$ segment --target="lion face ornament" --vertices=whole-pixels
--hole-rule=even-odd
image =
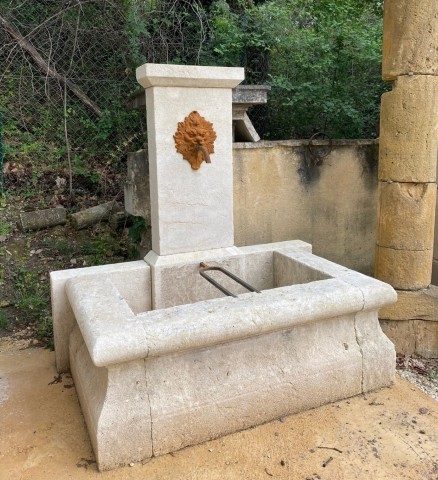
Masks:
[[[178,153],[182,154],[183,158],[189,162],[193,170],[198,170],[204,160],[207,163],[211,163],[210,154],[214,153],[214,142],[217,136],[213,128],[213,124],[200,115],[197,111],[193,111],[185,118],[183,122],[178,122],[178,127],[176,132],[173,137],[175,141],[175,146]]]

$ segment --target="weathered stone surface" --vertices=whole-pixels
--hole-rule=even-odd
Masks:
[[[245,110],[235,109],[233,107],[233,142],[258,142],[260,138]]]
[[[87,276],[92,276],[97,283],[103,278],[110,279],[135,314],[151,309],[151,280],[150,267],[143,261],[135,261],[116,264],[50,272],[50,283],[52,314],[54,335],[56,364],[58,372],[68,371],[69,365],[68,343],[70,334],[76,323],[75,318],[66,294],[65,287],[66,283],[69,279]]]
[[[427,289],[416,291],[398,291],[398,299],[396,303],[383,307],[379,312],[379,319],[384,320],[395,320],[399,321],[414,320],[434,321],[438,323],[438,287],[432,285]]]
[[[433,244],[434,234],[434,224],[431,220],[434,216],[436,200],[436,185],[431,183],[415,184],[393,182],[395,183],[379,182],[379,200],[378,233],[377,244],[381,246],[401,250],[430,250]]]
[[[432,284],[438,286],[438,195],[436,200],[435,219],[435,231],[434,238],[433,259],[434,257],[432,271],[433,269],[432,276]]]
[[[384,0],[383,54],[382,74],[385,80],[393,80],[400,75],[405,75],[411,72],[417,74],[438,75],[438,51],[436,47],[438,43],[438,3],[434,0]]]
[[[234,209],[235,245],[262,244],[297,238],[312,244],[315,254],[372,276],[374,269],[375,246],[377,217],[377,162],[378,146],[376,142],[364,141],[334,142],[334,148],[320,166],[313,167],[306,163],[306,146],[308,142],[294,140],[279,142],[260,142],[252,144],[234,144],[233,156],[234,170]],[[342,196],[337,187],[342,178]],[[328,144],[323,142],[325,149]]]
[[[380,324],[384,334],[392,341],[398,354],[409,355],[414,353],[416,346],[416,334],[415,325],[413,320],[398,321],[384,320],[380,320]]]
[[[263,104],[267,102],[267,93],[271,90],[271,86],[267,85],[239,85],[233,89],[232,94],[232,98],[233,104],[243,104],[248,106],[253,105],[259,104]]]
[[[427,358],[438,358],[438,322],[427,322],[419,320],[414,321],[416,333],[416,347],[415,351],[417,354]]]
[[[137,152],[128,153],[127,162],[127,177],[124,189],[124,200],[125,210],[132,215],[144,217],[149,225],[150,221],[150,199],[149,176],[149,164],[147,156],[147,150],[142,149]]]
[[[394,84],[393,90],[382,95],[380,130],[380,141],[379,180],[416,183],[434,183],[436,178],[438,139],[438,77],[421,75],[399,77]]]
[[[46,209],[28,212],[20,212],[20,218],[21,226],[23,230],[37,230],[52,227],[57,225],[61,225],[66,223],[66,210],[62,207],[58,207],[56,208]]]
[[[383,334],[377,317],[374,312],[366,311],[356,313],[355,320],[355,328],[357,341],[363,357],[363,391],[369,391],[381,387],[382,384],[391,385],[394,381],[395,372],[393,367],[396,360],[396,351],[390,340]],[[387,352],[387,355],[381,355],[381,351]],[[380,375],[376,376],[376,372],[380,372]]]
[[[394,344],[397,353],[407,355],[417,354],[427,358],[438,358],[438,322],[433,322],[421,320],[404,320],[400,321],[386,320],[380,320],[382,330]]]
[[[152,456],[152,428],[147,385],[145,381],[145,366],[142,360],[121,364],[107,368],[96,367],[92,362],[78,327],[71,334],[70,348],[71,370],[92,444],[99,470],[103,471],[126,465]]]
[[[344,317],[308,324],[304,326],[216,346],[213,350],[194,350],[180,355],[152,358],[146,362],[147,385],[155,385],[150,396],[153,424],[152,435],[155,455],[160,455],[246,428],[276,418],[359,393],[362,389],[362,355],[357,343],[352,318]]]
[[[418,290],[427,288],[430,284],[431,280],[432,266],[432,249],[416,251],[410,250],[399,250],[377,246],[376,251],[376,269],[375,274],[376,278],[388,283],[397,289],[404,290]]]
[[[74,228],[78,230],[83,229],[100,222],[108,220],[111,214],[122,210],[122,207],[118,203],[114,201],[110,201],[78,212],[71,215],[71,221]]]
[[[230,89],[236,86],[244,80],[244,68],[228,67],[196,66],[190,65],[158,64],[146,63],[136,69],[136,73],[137,81],[146,89],[157,86],[160,87],[174,87],[215,88]]]
[[[296,268],[284,270],[280,277],[300,283],[243,295],[236,298],[220,298],[135,314],[111,280],[94,275],[70,275],[70,279],[64,278],[65,287],[77,324],[69,338],[72,370],[100,471],[169,452],[308,408],[391,384],[395,371],[395,355],[393,346],[384,336],[377,323],[377,309],[395,300],[395,292],[390,286],[308,253],[309,246],[299,241],[298,249],[292,249],[294,242],[285,242],[270,249],[269,245],[248,247],[235,256],[241,262],[247,256],[246,273],[263,278],[269,287],[274,280],[273,259],[278,252],[281,267],[293,262]],[[144,279],[131,277],[129,293],[142,291]],[[178,284],[169,276],[169,289],[177,290]],[[172,264],[172,259],[164,257],[164,263]],[[176,270],[182,265],[173,263]]]

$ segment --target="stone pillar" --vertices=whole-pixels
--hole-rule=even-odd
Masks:
[[[159,256],[230,247],[234,246],[233,215],[232,142],[232,89],[244,79],[244,70],[239,68],[146,64],[137,69],[137,80],[145,88],[146,94],[151,208],[152,250]],[[206,160],[199,164],[188,162],[188,158],[195,160]],[[204,154],[209,154],[209,160]]]
[[[382,327],[395,343],[397,350],[406,353],[418,352],[428,356],[438,356],[438,294],[430,285],[432,272],[435,210],[437,186],[436,181],[438,142],[438,2],[434,0],[385,0],[383,47],[383,79],[393,83],[393,89],[382,96],[379,167],[379,218],[377,234],[376,277],[390,284],[399,291],[399,303],[381,311]]]
[[[232,128],[232,91],[244,78],[244,68],[146,64],[137,69],[137,80],[145,88],[147,117],[152,248],[145,257],[145,261],[150,265],[152,278],[152,305],[154,309],[164,308],[168,293],[166,275],[171,271],[175,283],[188,283],[190,274],[199,278],[199,263],[240,253],[234,245],[233,199]],[[177,265],[185,267],[179,278],[173,269]],[[188,275],[187,268],[192,269]]]

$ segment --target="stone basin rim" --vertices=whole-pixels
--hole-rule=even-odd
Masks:
[[[236,298],[223,297],[157,310],[153,310],[135,315],[110,280],[106,279],[97,285],[91,277],[71,278],[66,285],[66,291],[82,334],[94,364],[99,367],[198,349],[281,330],[289,330],[300,324],[322,321],[341,315],[351,315],[366,309],[363,289],[339,279],[332,278],[266,290],[261,293],[245,293]],[[377,303],[386,304],[388,299],[386,294],[378,296]],[[102,303],[109,307],[102,312]],[[256,321],[262,317],[263,321]]]

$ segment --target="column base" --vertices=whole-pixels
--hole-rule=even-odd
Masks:
[[[404,354],[417,354],[427,358],[438,358],[438,287],[431,285],[429,288],[417,291],[397,291],[398,295],[398,300],[395,304],[382,308],[379,313],[379,318],[382,329],[395,345],[397,353]]]

